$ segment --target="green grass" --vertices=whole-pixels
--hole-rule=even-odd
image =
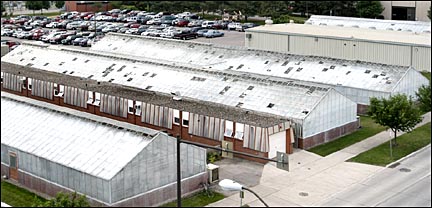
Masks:
[[[430,82],[431,80],[431,72],[426,72],[422,71],[421,74],[426,77]]]
[[[407,133],[397,138],[398,146],[392,147],[393,158],[390,158],[390,146],[388,141],[374,148],[360,154],[353,158],[347,161],[353,162],[364,163],[373,165],[384,166],[401,158],[431,143],[431,123],[429,122],[423,126],[416,129],[410,133]]]
[[[222,194],[217,192],[210,192],[212,193],[211,197],[208,196],[205,191],[201,191],[191,196],[184,198],[182,198],[182,206],[185,207],[203,207],[207,205],[220,200],[226,197]],[[168,203],[161,206],[159,207],[177,207],[177,201],[173,201],[173,202]]]
[[[44,16],[48,17],[57,16],[63,13],[61,12],[49,12],[47,13],[45,12],[41,14],[40,11],[35,11],[34,15],[33,13],[29,14],[25,14],[25,15],[30,16]],[[21,15],[19,14],[16,14],[12,15],[12,17],[15,17]]]
[[[372,136],[380,132],[385,130],[385,127],[380,126],[380,125],[375,123],[370,117],[364,116],[360,116],[360,121],[362,128],[357,130],[357,131],[348,135],[342,137],[333,141],[317,146],[310,149],[308,151],[315,153],[321,156],[326,156],[334,152],[338,151],[347,147],[355,143],[359,142]]]
[[[43,203],[47,200],[25,189],[16,186],[12,184],[2,180],[1,183],[1,201],[10,205],[14,207],[30,207],[36,202],[35,197],[39,198]]]

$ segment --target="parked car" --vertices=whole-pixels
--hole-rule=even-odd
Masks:
[[[67,37],[60,42],[64,45],[72,45],[72,41],[76,39],[77,38],[79,38],[83,36],[81,35],[71,35]]]
[[[72,41],[72,45],[76,46],[80,45],[80,42],[86,38],[80,37],[78,38],[77,38]]]
[[[197,33],[193,32],[192,32],[189,30],[184,30],[179,33],[174,34],[173,38],[176,39],[180,39],[184,40],[191,39],[196,39],[198,37]]]
[[[209,38],[220,37],[224,35],[224,33],[217,30],[210,30],[203,34],[204,37]]]
[[[207,33],[209,29],[200,29],[202,30],[198,30],[197,33],[198,37],[203,37],[205,32],[206,33]]]
[[[236,30],[237,25],[238,26],[241,26],[241,23],[237,22],[232,22],[228,24],[227,27],[228,30]]]
[[[184,27],[188,26],[189,22],[188,20],[184,19],[175,19],[177,20],[173,20],[172,24],[177,26],[180,27]]]
[[[204,21],[201,26],[205,28],[212,28],[215,23],[215,21]]]
[[[82,47],[87,47],[91,46],[91,40],[87,38],[84,38],[84,39],[80,41],[79,45]]]

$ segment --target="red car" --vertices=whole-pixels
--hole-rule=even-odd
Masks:
[[[142,25],[138,24],[132,24],[131,23],[130,28],[138,28]]]
[[[188,26],[189,22],[189,21],[184,19],[180,19],[179,21],[178,19],[177,26],[181,27],[185,27]]]

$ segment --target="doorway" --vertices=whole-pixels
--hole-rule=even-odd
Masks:
[[[17,181],[18,181],[18,159],[16,153],[12,152],[10,152],[9,155],[9,177],[14,180]]]

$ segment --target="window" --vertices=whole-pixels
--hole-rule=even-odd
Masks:
[[[182,125],[187,127],[189,124],[189,112],[182,112],[182,123],[183,121]]]
[[[31,90],[32,88],[32,79],[30,78],[28,78],[28,89]]]
[[[138,101],[136,101],[135,104],[135,108],[136,110],[135,115],[141,115],[141,110],[142,102]]]
[[[101,97],[101,94],[97,92],[95,92],[95,102],[93,104],[97,106],[99,106]]]
[[[180,123],[180,118],[179,117],[180,111],[175,109],[174,108],[173,113],[174,117],[173,115],[174,119],[174,124],[179,125]]]
[[[10,159],[9,167],[11,168],[15,168],[15,169],[17,168],[17,164],[16,155],[15,153],[10,153],[9,157]]]
[[[134,113],[134,109],[133,102],[132,100],[128,100],[128,112],[129,114],[133,114]]]
[[[233,136],[237,139],[243,140],[244,130],[244,124],[240,123],[236,123],[236,129],[235,136]]]
[[[92,91],[88,91],[88,99],[87,103],[90,104],[92,104],[94,100],[93,97],[93,92]]]
[[[231,121],[226,120],[225,123],[225,131],[224,136],[228,137],[232,137],[233,131],[233,122]]]

